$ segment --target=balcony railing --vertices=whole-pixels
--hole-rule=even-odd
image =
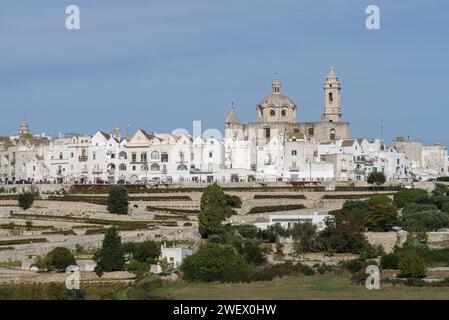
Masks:
[[[88,156],[79,156],[79,161],[82,162],[86,162],[88,160]]]

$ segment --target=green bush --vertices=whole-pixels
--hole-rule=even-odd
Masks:
[[[377,195],[371,196],[370,198],[366,200],[366,201],[369,206],[378,205],[388,205],[392,203],[392,199],[385,195],[379,194]]]
[[[390,253],[382,255],[381,260],[381,267],[384,269],[398,269],[398,266],[400,258],[398,254],[394,253]]]
[[[128,212],[128,193],[126,189],[126,188],[119,186],[113,186],[115,187],[110,187],[109,191],[108,200],[107,210],[111,213],[120,214],[127,214]]]
[[[422,258],[415,252],[409,252],[400,257],[398,264],[398,268],[400,271],[398,276],[402,278],[424,278],[426,275],[426,269]]]
[[[25,192],[18,195],[18,199],[19,205],[22,209],[26,210],[30,208],[34,202],[35,196],[33,193],[29,192]]]
[[[436,209],[432,210],[419,211],[409,210],[403,210],[402,215],[401,226],[406,230],[417,226],[421,226],[425,227],[429,231],[437,231],[438,229],[445,228],[449,226],[449,213],[441,212]]]
[[[62,247],[57,247],[51,251],[41,260],[37,264],[39,269],[44,270],[44,269],[57,271],[60,272],[64,272],[68,266],[72,265],[76,265],[75,259],[69,249]]]
[[[287,205],[283,205],[263,206],[254,207],[248,212],[251,214],[259,213],[272,212],[286,211],[293,210],[303,209],[306,207],[302,204],[285,204]]]
[[[134,259],[138,262],[145,263],[143,262],[153,261],[157,259],[161,253],[160,244],[154,241],[148,240],[141,242],[131,242],[123,244],[123,249],[125,253],[132,254],[133,259]]]
[[[240,281],[242,277],[249,271],[249,266],[242,256],[236,253],[234,248],[213,243],[209,243],[200,247],[198,251],[192,255],[185,258],[182,264],[181,268],[184,273],[185,279],[191,281],[198,281],[209,282],[216,281],[225,282]]]
[[[397,207],[401,208],[405,206],[410,203],[415,202],[415,200],[421,196],[426,195],[427,195],[427,191],[422,189],[402,189],[399,191],[394,195],[393,204]]]
[[[230,195],[226,194],[226,199],[228,206],[230,206],[232,208],[241,208],[242,204],[242,202],[241,198],[235,195]]]
[[[393,226],[397,225],[399,221],[398,218],[398,214],[393,206],[389,204],[375,204],[370,206],[368,210],[368,214],[366,215],[365,220],[366,226],[369,231],[386,232],[391,230]]]

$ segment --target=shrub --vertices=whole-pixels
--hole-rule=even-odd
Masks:
[[[248,212],[251,214],[259,213],[272,212],[285,211],[292,210],[303,209],[306,207],[302,204],[288,204],[286,205],[282,205],[264,206],[254,207]]]
[[[370,206],[367,214],[365,220],[367,229],[371,231],[375,231],[384,232],[390,231],[393,226],[397,225],[398,221],[398,214],[393,206],[389,204],[386,205],[382,204],[376,204]]]
[[[321,242],[318,236],[317,232],[317,228],[314,224],[308,223],[299,223],[294,226],[290,233],[294,241],[294,251],[298,254],[309,252],[314,252],[320,250],[322,247]]]
[[[19,206],[23,209],[25,210],[29,209],[32,205],[34,201],[35,196],[33,193],[29,192],[26,192],[19,194],[18,197]]]
[[[226,199],[228,206],[230,206],[232,208],[241,208],[242,204],[242,200],[238,196],[234,195],[230,195],[226,194]]]
[[[142,242],[136,242],[126,243],[122,246],[125,253],[130,253],[134,259],[138,262],[144,262],[153,261],[157,259],[161,253],[160,245],[156,241],[147,240]]]
[[[108,202],[107,209],[110,213],[123,214],[127,214],[128,212],[128,193],[126,189],[124,187],[120,186],[114,186],[109,189]]]
[[[350,260],[347,260],[341,263],[344,268],[348,270],[352,273],[355,273],[360,271],[364,268],[366,264],[365,260],[359,259],[354,259]]]
[[[417,253],[413,252],[408,252],[401,257],[398,263],[398,267],[401,272],[397,276],[404,278],[424,278],[426,275],[426,269],[423,261],[421,257]]]
[[[242,255],[248,263],[252,264],[257,266],[262,264],[267,260],[263,251],[259,246],[259,242],[255,240],[250,240],[248,239],[244,241],[241,251]]]
[[[392,199],[385,195],[379,194],[377,195],[371,196],[370,198],[366,200],[366,202],[369,206],[380,205],[388,205],[392,203]]]
[[[62,247],[56,247],[56,248],[49,252],[45,258],[46,262],[46,267],[50,270],[54,270],[62,272],[65,271],[68,266],[72,265],[76,265],[76,262],[70,250],[66,248]]]
[[[236,253],[233,247],[210,243],[200,247],[198,251],[192,255],[185,258],[181,267],[181,269],[184,273],[185,279],[192,281],[202,281],[206,282],[217,281],[226,282],[239,281],[247,274],[249,267],[243,258],[243,257]]]
[[[399,191],[394,195],[393,204],[398,207],[401,208],[408,204],[409,203],[415,202],[415,200],[421,196],[426,195],[427,195],[427,191],[422,189],[402,189]]]
[[[439,229],[447,227],[449,224],[449,213],[441,212],[436,209],[432,210],[419,211],[407,210],[403,210],[401,224],[404,229],[407,230],[414,227],[419,226],[425,227],[428,231],[435,231]]]
[[[381,267],[384,269],[398,269],[399,260],[400,258],[398,254],[394,253],[390,253],[382,255],[381,260]]]

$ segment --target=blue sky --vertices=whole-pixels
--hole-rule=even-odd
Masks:
[[[33,131],[54,134],[61,132],[94,133],[98,130],[110,131],[114,127],[130,128],[130,132],[143,128],[150,131],[167,132],[177,128],[191,129],[193,120],[201,120],[204,128],[223,128],[223,121],[233,101],[242,122],[255,121],[255,105],[270,92],[273,76],[276,71],[283,84],[283,93],[289,96],[299,105],[298,117],[299,122],[319,120],[323,104],[322,85],[329,66],[334,66],[343,86],[342,96],[343,118],[351,123],[351,136],[369,138],[380,137],[382,122],[386,143],[400,135],[418,138],[429,144],[439,142],[449,145],[446,126],[449,113],[449,45],[447,34],[449,19],[449,1],[433,0],[337,0],[318,1],[268,0],[129,0],[125,1],[115,0],[3,0],[0,5],[0,135],[16,134],[18,123],[25,117]],[[365,7],[371,3],[381,8],[381,30],[371,32],[365,28]],[[81,31],[65,30],[65,7],[71,4],[79,5],[81,12]]]

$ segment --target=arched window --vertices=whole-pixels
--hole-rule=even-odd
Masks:
[[[286,111],[285,109],[281,111],[281,115],[284,116],[288,115],[287,114],[287,109]]]
[[[153,151],[151,154],[151,159],[154,160],[158,160],[159,158],[159,153],[157,151]]]
[[[314,134],[314,128],[312,127],[313,128],[308,128],[308,134],[309,136],[313,136]]]
[[[335,129],[331,129],[330,132],[330,140],[335,140],[336,138]]]
[[[187,166],[184,164],[180,164],[177,169],[179,171],[184,171],[188,170]]]
[[[160,170],[160,166],[156,163],[153,163],[151,166],[151,171],[158,171]]]
[[[127,159],[127,153],[123,151],[122,150],[119,154],[119,159],[122,160]]]
[[[333,94],[331,91],[329,94],[329,103],[332,104],[333,102]]]
[[[120,164],[119,166],[119,170],[122,171],[126,171],[127,167],[126,169],[126,164]]]
[[[275,116],[275,110],[271,109],[273,110],[270,110],[270,116]]]

